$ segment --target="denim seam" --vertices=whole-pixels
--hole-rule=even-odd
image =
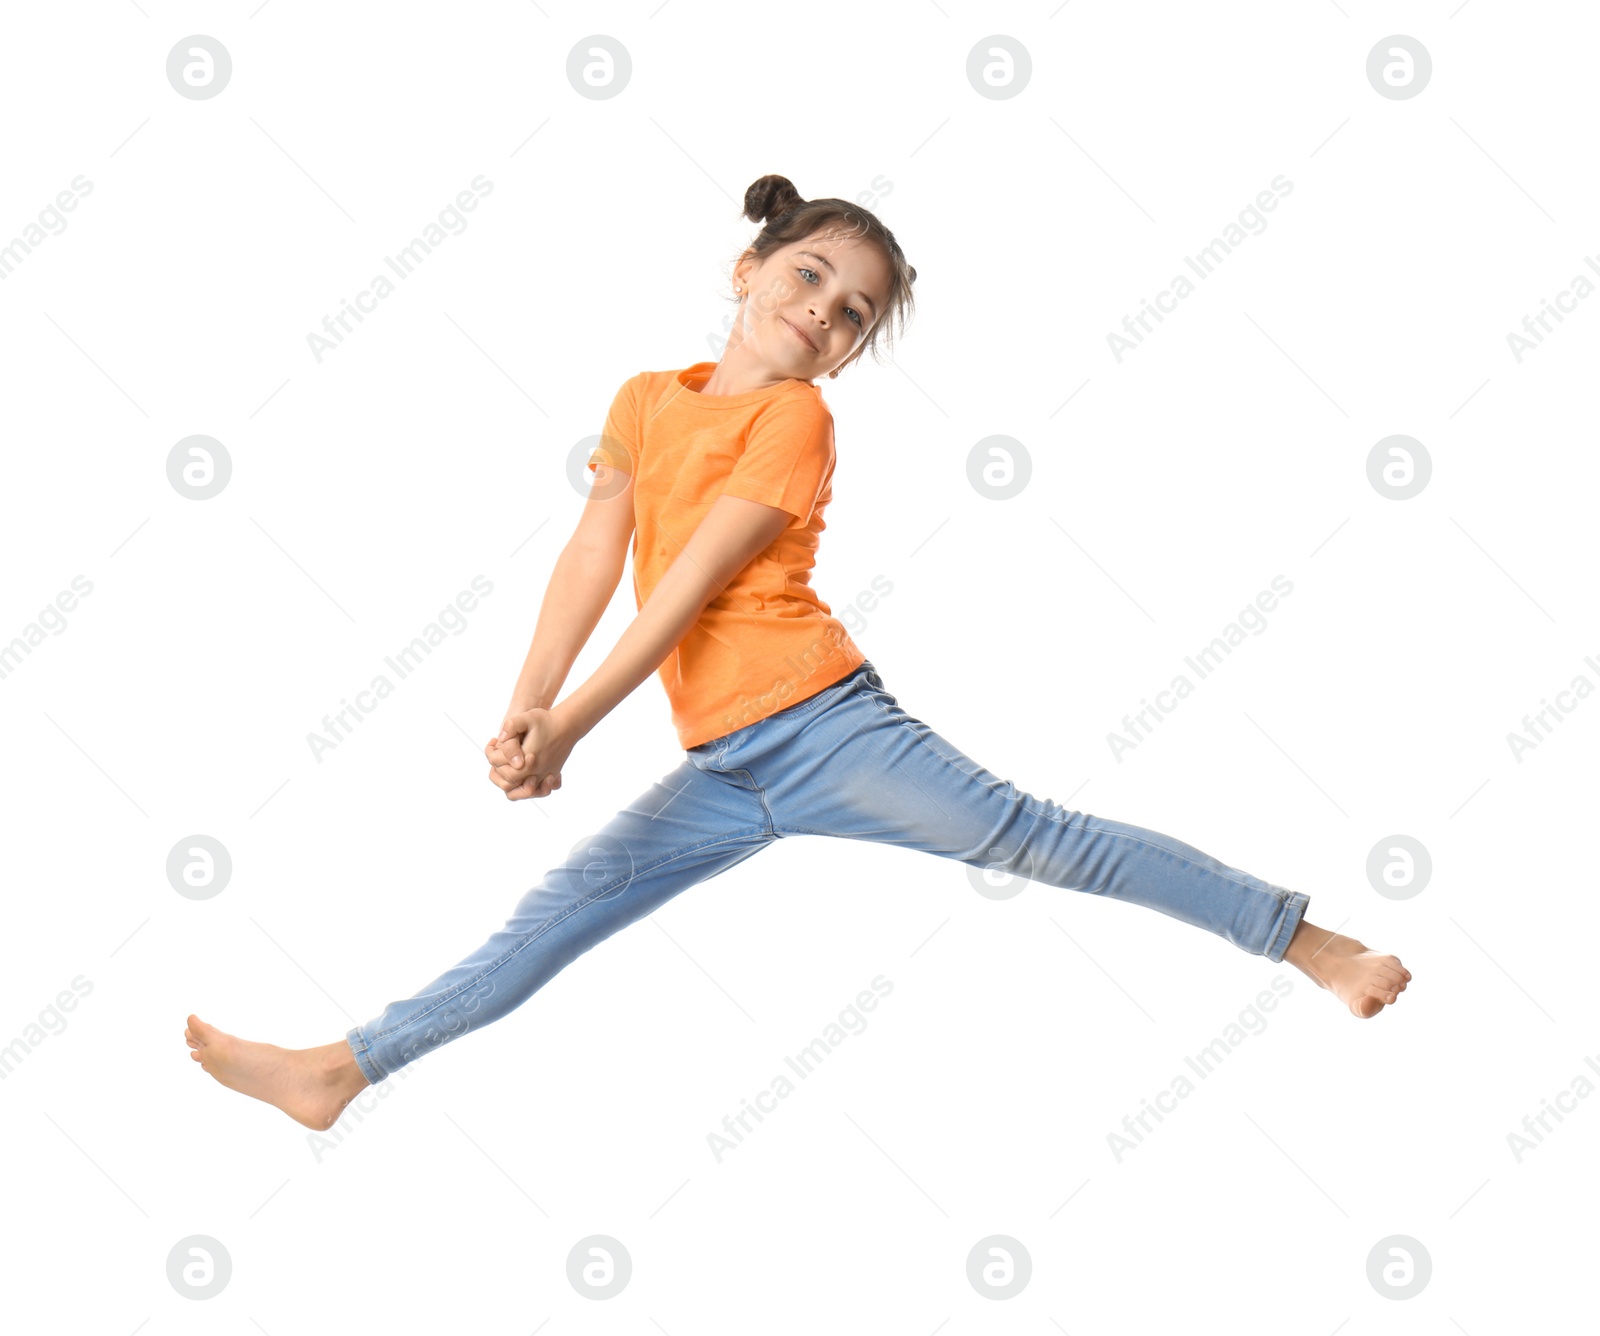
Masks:
[[[1202,865],[1162,845],[1119,831],[1100,830],[1096,833],[1132,842],[1177,859],[1188,866],[1212,873],[1246,889],[1259,890],[1261,886],[1253,886],[1247,874],[1233,876]],[[1061,822],[1049,811],[1030,801],[1030,795],[1018,788],[1018,804],[1032,815],[1066,826],[1074,824],[1071,817]],[[946,762],[953,763],[952,759],[926,738],[918,735],[919,740],[929,747]],[[1286,892],[1267,883],[1267,889],[1283,903]],[[1085,816],[1090,820],[1095,819],[1082,812],[1075,812],[1076,816]]]
[[[1305,892],[1286,891],[1281,900],[1285,910],[1280,927],[1272,942],[1263,954],[1276,963],[1281,963],[1283,953],[1287,950],[1294,932],[1309,905],[1309,897]],[[1282,944],[1281,950],[1279,946],[1280,939]],[[1298,908],[1298,913],[1292,912]]]
[[[388,1077],[388,1073],[383,1071],[371,1056],[365,1033],[361,1026],[357,1025],[346,1034],[346,1040],[350,1045],[354,1059],[369,1083],[375,1086]],[[351,1036],[355,1036],[355,1042],[351,1042]]]
[[[764,788],[756,781],[749,770],[741,768],[736,768],[726,773],[743,775],[753,788],[756,793],[764,811],[766,819],[765,833],[776,836],[772,813],[767,801]]]
[[[729,744],[725,737],[718,752],[717,766],[723,775],[743,775],[757,795],[765,815],[765,829],[763,833],[776,837],[778,833],[774,827],[773,816],[767,801],[764,788],[756,781],[749,770],[740,767],[728,768],[726,764],[726,754]]]
[[[415,1014],[388,1029],[374,1034],[374,1042],[413,1026],[453,1000],[503,966],[525,948],[565,921],[568,917],[614,891],[626,881],[619,880],[613,885],[602,888],[589,897],[574,904],[558,918],[552,920],[531,936],[525,937],[477,975],[421,1012]],[[626,880],[646,874],[688,855],[724,844],[734,845],[747,837],[743,832],[732,836],[718,837],[688,849],[679,850],[643,868],[634,869]],[[763,835],[771,832],[756,830],[754,834]]]
[[[1213,874],[1247,890],[1260,891],[1262,886],[1252,885],[1247,874],[1232,876],[1212,868],[1208,868],[1164,846],[1118,831],[1100,830],[1095,833],[1131,842],[1177,860],[1190,867]],[[911,732],[917,742],[928,747],[946,763],[954,764],[954,760],[911,725],[911,720],[903,712],[897,716],[875,691],[871,695],[884,717]],[[1065,826],[1073,825],[1074,817],[1088,816],[1081,812],[1074,812],[1063,820],[1031,801],[1030,795],[1013,784],[1018,796],[1018,804],[1031,815]],[[1268,884],[1266,889],[1283,904],[1287,904],[1286,895],[1294,894]],[[796,826],[794,833],[824,835],[828,833]]]

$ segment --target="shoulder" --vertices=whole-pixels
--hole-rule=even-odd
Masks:
[[[786,461],[788,467],[823,476],[831,474],[836,456],[833,419],[831,412],[813,386],[795,379],[785,391],[762,402],[748,421],[744,433],[746,454]]]
[[[761,403],[754,416],[758,419],[763,417],[788,423],[818,426],[825,424],[831,427],[833,416],[819,389],[808,382],[794,379],[788,382],[784,391]]]
[[[825,451],[831,451],[833,444],[833,415],[814,386],[795,379],[785,391],[759,404],[750,419],[749,426],[752,433],[800,438]]]

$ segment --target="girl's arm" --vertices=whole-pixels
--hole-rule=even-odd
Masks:
[[[607,658],[580,687],[550,710],[559,731],[572,743],[584,736],[644,679],[653,673],[693,627],[704,607],[796,518],[788,511],[725,493],[715,501]]]
[[[618,469],[611,474],[604,487],[591,491],[573,533],[554,566],[540,610],[532,643],[516,683],[507,715],[531,708],[547,708],[555,700],[573,664],[609,604],[620,579],[635,526],[633,477]],[[616,490],[614,479],[622,482],[621,490]]]
[[[514,688],[507,715],[535,707],[548,707],[554,702],[572,666],[608,606],[623,573],[626,559],[626,538],[621,548],[612,549],[582,541],[576,533],[564,548],[553,569],[540,608],[532,643]]]

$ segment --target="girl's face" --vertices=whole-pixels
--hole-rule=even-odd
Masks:
[[[737,315],[743,343],[758,352],[762,361],[784,375],[810,381],[837,368],[855,352],[884,309],[891,279],[889,263],[879,247],[853,235],[839,236],[826,229],[768,255],[760,265],[748,259],[735,268],[735,283],[746,290]]]

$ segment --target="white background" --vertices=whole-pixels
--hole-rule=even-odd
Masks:
[[[876,5],[267,5],[104,2],[10,9],[0,63],[7,131],[0,242],[20,235],[80,173],[94,188],[0,283],[6,453],[2,644],[82,575],[94,588],[0,683],[8,836],[0,1046],[19,1038],[79,975],[93,990],[1,1080],[7,1327],[91,1333],[398,1331],[985,1331],[1488,1332],[1593,1320],[1583,1289],[1600,1100],[1584,1099],[1520,1162],[1506,1139],[1600,1055],[1592,998],[1595,696],[1518,762],[1506,736],[1600,657],[1593,593],[1593,370],[1600,302],[1585,301],[1519,364],[1505,338],[1600,250],[1590,137],[1598,24],[1582,4]],[[504,1021],[418,1062],[318,1157],[304,1128],[208,1079],[181,1040],[186,1014],[292,1048],[330,1042],[468,953],[571,846],[681,760],[659,683],[649,679],[579,746],[552,798],[507,804],[480,754],[505,709],[553,562],[582,505],[569,462],[627,376],[718,356],[746,186],[766,172],[876,209],[919,271],[917,316],[889,353],[824,382],[840,455],[815,586],[838,614],[880,576],[893,590],[850,625],[902,705],[992,771],[1075,809],[1159,829],[1311,899],[1309,917],[1399,955],[1416,977],[1398,1006],[1361,1023],[1305,978],[1162,916],[1039,885],[991,901],[955,861],[832,839],[786,840],[601,944]],[[466,625],[320,763],[306,738],[479,574],[494,584]],[[1280,574],[1294,592],[1141,746],[1117,759],[1106,738]],[[319,364],[306,340],[480,173],[494,188],[449,240]],[[706,1139],[882,973],[894,992],[721,1164]],[[1106,341],[1281,173],[1294,189],[1226,262],[1120,363]],[[1269,1020],[1120,1163],[1107,1140],[1280,975],[1293,989]],[[189,101],[166,81],[167,52],[196,32],[226,45],[234,73],[220,96]],[[196,1303],[167,1282],[167,1252],[191,1233],[219,1239],[234,1267],[223,1293]],[[566,1280],[568,1251],[591,1233],[625,1245],[634,1276],[616,1299],[588,1299]],[[168,852],[199,832],[229,849],[233,877],[212,900],[182,898],[166,879]],[[192,433],[222,441],[234,471],[214,500],[188,500],[167,481],[168,452]],[[1424,443],[1434,472],[1420,496],[1396,502],[1367,480],[1373,444],[1398,432]],[[1433,79],[1409,101],[1374,92],[1366,55],[1392,33],[1428,47]],[[1406,901],[1373,890],[1367,854],[1397,832],[1429,849],[1433,880]],[[1032,482],[1003,503],[968,484],[968,452],[997,433],[1023,443]],[[608,101],[574,91],[567,53],[595,33],[627,47],[632,81]],[[1032,1281],[1004,1302],[968,1282],[967,1253],[991,1233],[1026,1246]],[[1368,1283],[1367,1254],[1394,1233],[1425,1245],[1433,1279],[1403,1302]],[[995,33],[1027,47],[1031,83],[998,101],[967,82],[968,52]],[[568,685],[593,670],[635,613],[627,577]]]

